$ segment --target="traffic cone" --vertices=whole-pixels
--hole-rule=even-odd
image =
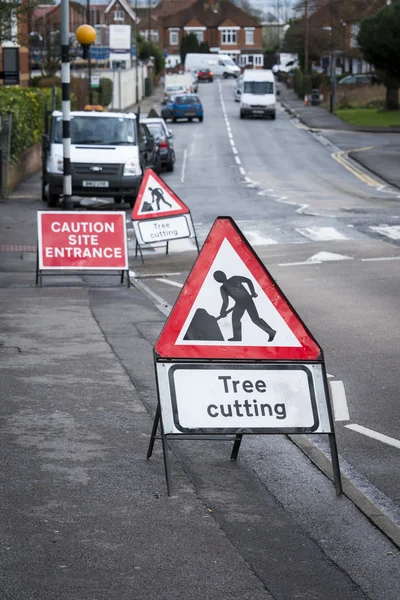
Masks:
[[[305,94],[304,99],[304,106],[308,106],[309,105],[308,96],[309,95]]]

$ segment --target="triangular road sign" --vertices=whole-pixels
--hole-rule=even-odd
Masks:
[[[218,217],[215,222],[177,300],[155,345],[157,357],[189,359],[315,361],[322,357],[321,349],[236,225],[230,217]]]
[[[189,209],[177,196],[161,178],[151,169],[146,169],[131,216],[134,221],[144,219],[153,219],[189,213]]]

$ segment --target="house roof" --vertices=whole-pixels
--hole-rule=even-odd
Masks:
[[[53,13],[55,13],[60,10],[60,4],[55,5],[39,5],[34,8],[33,13],[33,19],[40,19]],[[84,11],[85,9],[81,3],[74,0],[70,0],[70,5],[72,8]]]
[[[118,1],[133,21],[138,21],[138,19],[132,7],[127,0],[111,0],[104,12],[104,14],[108,14],[111,10],[115,3]]]
[[[254,27],[260,27],[260,23],[253,17],[228,0],[222,0],[218,3],[212,4],[207,3],[202,0],[196,0],[196,2],[187,8],[165,18],[163,23],[165,27],[182,27],[192,20],[195,19],[207,27],[218,27],[222,23],[228,20],[232,21],[243,27],[249,26]]]
[[[161,0],[157,6],[153,8],[152,12],[154,16],[160,19],[181,11],[185,9],[194,4],[198,0]]]

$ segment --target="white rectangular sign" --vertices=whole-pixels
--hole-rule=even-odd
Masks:
[[[109,44],[111,52],[119,51],[123,51],[130,52],[132,44],[131,37],[131,25],[109,25]]]
[[[328,408],[328,401],[321,364],[274,364],[182,363],[167,363],[157,362],[157,374],[164,429],[165,433],[243,432],[250,433],[292,433],[331,432]]]
[[[146,244],[164,242],[171,240],[193,237],[194,233],[192,224],[190,214],[184,214],[171,217],[133,221],[134,230],[139,244]]]

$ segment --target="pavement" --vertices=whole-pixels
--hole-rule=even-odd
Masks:
[[[279,100],[286,110],[292,115],[300,120],[309,129],[316,132],[321,130],[376,134],[393,134],[400,133],[400,127],[383,128],[379,127],[362,127],[348,124],[321,106],[305,106],[303,101],[294,92],[281,83],[279,86],[280,92]],[[378,146],[349,152],[348,155],[353,159],[388,183],[400,188],[400,142],[397,146],[389,145],[382,147],[381,142]]]
[[[161,442],[157,439],[152,459],[145,460],[157,401],[152,350],[166,317],[157,307],[157,295],[144,296],[134,276],[130,290],[105,275],[44,278],[44,288],[35,287],[36,212],[44,207],[40,199],[40,175],[24,182],[10,197],[0,202],[0,376],[3,392],[0,407],[0,598],[7,600],[255,600],[399,600],[400,551],[346,496],[336,497],[332,483],[287,436],[249,436],[244,439],[237,463],[229,461],[230,444],[221,442],[171,442],[173,489],[171,498],[166,495]],[[204,124],[174,125],[177,151],[182,168],[165,178],[181,184],[180,193],[196,200],[198,214],[207,225],[218,199],[228,197],[232,211],[254,212],[254,222],[247,221],[247,229],[272,217],[271,203],[235,178],[232,152],[218,131],[217,115],[208,114]],[[243,155],[263,174],[251,152],[259,124],[231,118],[235,137],[244,145],[235,127],[249,127],[249,145]],[[163,256],[166,270],[174,271],[179,260],[188,262],[190,254]],[[208,180],[199,182],[197,156],[206,156]],[[208,153],[190,154],[194,138],[196,144],[209,144]],[[279,118],[271,126],[281,128],[280,144],[290,126]],[[210,86],[203,94],[210,104],[217,89]],[[181,150],[186,140],[188,160],[184,170]],[[327,297],[337,294],[338,282],[326,290]],[[321,321],[330,323],[328,301]],[[290,205],[275,204],[289,216]],[[157,264],[146,254],[149,271]],[[345,170],[343,185],[353,177]],[[139,262],[130,257],[131,268],[136,269]],[[306,244],[291,245],[300,251]],[[286,276],[295,282],[292,271]]]

